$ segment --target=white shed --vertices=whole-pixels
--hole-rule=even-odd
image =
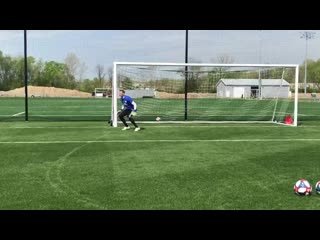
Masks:
[[[286,80],[280,79],[260,79],[262,80],[256,79],[220,79],[217,84],[217,97],[238,98],[260,98],[260,88],[261,90],[261,98],[273,98],[277,97],[282,98],[290,98],[290,84]]]

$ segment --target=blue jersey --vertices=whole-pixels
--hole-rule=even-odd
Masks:
[[[124,109],[134,110],[134,106],[133,103],[134,103],[133,99],[129,96],[128,96],[124,95],[126,96],[121,97],[121,101],[123,105]]]

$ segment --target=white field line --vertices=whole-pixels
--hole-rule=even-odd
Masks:
[[[309,141],[309,142],[316,141],[320,141],[320,138],[312,138],[308,139],[184,139],[168,139],[148,140],[150,139],[144,140],[79,140],[75,141],[69,140],[63,141],[1,141],[0,144],[54,144],[77,143],[140,143],[153,142],[157,143],[164,142],[286,142]]]
[[[25,113],[26,112],[22,112],[18,113],[11,116],[17,116]]]

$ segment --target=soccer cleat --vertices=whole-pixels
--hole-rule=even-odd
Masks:
[[[134,131],[140,131],[140,128],[138,127],[137,129],[136,127]]]
[[[129,130],[131,128],[129,127],[125,127],[121,130]]]

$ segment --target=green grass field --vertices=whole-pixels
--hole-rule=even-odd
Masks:
[[[30,98],[28,102],[28,113],[30,121],[105,121],[111,117],[111,99],[83,98]],[[274,100],[214,99],[188,99],[188,120],[219,121],[242,121],[246,120],[255,121],[263,120],[264,121],[270,121],[274,112],[275,104]],[[183,121],[185,112],[184,99],[137,99],[138,109],[138,116],[136,117],[138,121],[154,121],[157,116],[160,116],[162,120],[176,120]],[[25,105],[24,98],[0,98],[0,121],[4,122],[9,121],[20,121],[25,119]],[[300,101],[298,107],[298,117],[300,121],[311,120],[320,120],[320,102],[310,101]],[[276,118],[281,121],[286,114],[293,114],[293,102],[280,101],[276,106]]]
[[[126,131],[108,126],[105,122],[72,122],[0,122],[0,169],[1,173],[0,190],[0,209],[214,209],[320,209],[320,195],[314,194],[307,197],[296,196],[293,192],[293,185],[298,179],[305,178],[314,185],[320,178],[319,160],[320,122],[303,122],[296,128],[272,124],[142,124],[143,130],[139,132]]]
[[[141,124],[142,132],[121,131],[122,124],[117,128],[110,127],[106,121],[110,119],[111,99],[34,98],[29,100],[29,121],[25,122],[24,98],[0,98],[0,169],[1,173],[0,190],[0,209],[214,209],[320,209],[320,196],[315,193],[307,197],[296,196],[293,192],[293,185],[299,179],[304,178],[310,181],[313,186],[320,180],[320,172],[318,167],[320,135],[320,102],[310,101],[299,101],[299,126],[295,128],[281,125],[261,123],[251,124],[234,123],[226,124],[198,124],[194,123],[182,124]],[[251,120],[263,120],[274,107],[270,101],[228,101],[201,99],[191,99],[188,103],[188,116],[190,120],[242,120],[242,116],[250,116]],[[139,108],[137,120],[154,120],[157,115],[164,120],[184,120],[184,101],[180,99],[137,99]],[[293,112],[292,103],[278,104],[277,112],[281,115]]]

